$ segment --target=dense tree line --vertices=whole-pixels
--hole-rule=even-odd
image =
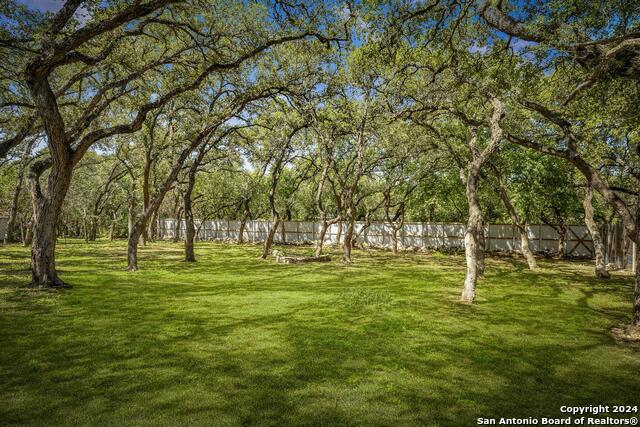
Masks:
[[[9,219],[5,243],[19,240],[31,246],[32,286],[65,287],[55,268],[56,237],[127,238],[128,270],[138,269],[137,247],[157,238],[157,217],[186,219],[185,260],[196,261],[194,243],[199,219],[270,219],[272,227],[261,255],[266,259],[282,221],[319,219],[321,236],[331,224],[340,224],[344,262],[350,263],[357,234],[354,221],[385,221],[393,231],[393,252],[398,251],[397,234],[406,221],[453,221],[466,223],[465,248],[467,271],[461,299],[471,303],[484,270],[484,225],[488,222],[512,223],[520,233],[521,251],[531,269],[538,268],[525,231],[528,223],[548,223],[564,236],[568,224],[585,222],[594,240],[596,275],[609,278],[599,224],[622,224],[630,241],[640,241],[639,26],[640,5],[637,1],[590,3],[484,1],[249,2],[148,0],[132,2],[67,1],[57,13],[40,14],[12,0],[1,6],[0,135],[0,208]],[[637,275],[632,327],[640,326],[640,279]],[[88,17],[78,19],[78,8],[86,9]],[[323,251],[321,238],[315,255]]]

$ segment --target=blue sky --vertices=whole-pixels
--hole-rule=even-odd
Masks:
[[[38,10],[42,12],[50,11],[54,12],[60,9],[64,3],[64,0],[19,0],[17,2],[28,6],[29,8]]]
[[[31,9],[37,10],[41,12],[56,12],[62,7],[66,0],[17,0],[17,2],[25,5]],[[90,17],[87,11],[82,4],[77,10],[75,14],[76,18],[83,26]]]

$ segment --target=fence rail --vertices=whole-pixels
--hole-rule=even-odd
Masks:
[[[464,249],[464,236],[466,228],[464,224],[421,223],[409,222],[404,225],[397,235],[399,248],[447,249]],[[275,243],[314,243],[319,235],[321,223],[308,221],[283,221],[275,234]],[[624,234],[624,230],[618,225],[603,225],[602,230],[607,248],[606,252],[607,262],[631,265],[632,245]],[[509,224],[489,224],[485,228],[487,250],[510,252],[519,250],[520,240],[516,228]],[[209,220],[204,222],[196,220],[197,239],[202,241],[211,240],[238,240],[241,222],[232,220]],[[593,257],[593,242],[586,226],[582,225],[569,225],[567,229],[563,250],[566,256],[577,257]],[[535,224],[527,226],[531,249],[535,252],[557,253],[560,235],[552,226]],[[357,241],[375,247],[390,247],[392,243],[392,229],[388,224],[381,222],[374,222],[361,233],[363,222],[355,222],[355,233],[360,233]],[[272,222],[263,220],[246,221],[243,240],[249,242],[261,242],[266,238]],[[181,220],[178,225],[175,219],[160,219],[158,226],[160,239],[177,238],[184,238],[185,222]],[[325,236],[325,244],[337,243],[344,225],[334,224],[329,227]]]

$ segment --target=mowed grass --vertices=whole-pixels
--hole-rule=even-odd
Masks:
[[[331,263],[284,265],[258,259],[259,246],[198,243],[196,264],[182,262],[182,244],[155,243],[140,249],[140,272],[125,272],[125,242],[84,242],[68,240],[59,243],[58,266],[63,278],[75,287],[61,292],[33,292],[22,287],[28,280],[28,250],[17,246],[0,247],[0,423],[30,425],[390,425],[476,425],[476,417],[560,417],[560,405],[640,404],[640,347],[616,344],[608,329],[630,320],[632,277],[617,272],[610,281],[596,281],[590,263],[541,261],[541,272],[529,272],[522,261],[510,258],[489,259],[486,276],[479,283],[477,303],[470,307],[456,303],[464,276],[464,258],[458,255],[406,254],[395,257],[386,252],[354,252],[354,265],[342,265],[337,255]],[[287,253],[311,253],[309,248],[286,248]]]

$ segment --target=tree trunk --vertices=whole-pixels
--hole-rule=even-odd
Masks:
[[[158,217],[158,210],[156,209],[153,213],[151,219],[151,220],[148,225],[148,236],[151,241],[153,241],[157,240]]]
[[[273,220],[266,239],[263,244],[263,251],[261,255],[261,259],[267,259],[270,250],[273,244],[274,238],[276,232],[280,221],[277,215]]]
[[[527,230],[526,229],[526,225],[521,222],[518,214],[505,187],[498,169],[494,167],[493,169],[496,176],[498,192],[513,224],[517,229],[519,234],[521,243],[520,246],[522,255],[525,257],[530,270],[537,270],[537,262],[530,248]]]
[[[185,261],[190,262],[195,262],[196,260],[194,250],[195,229],[192,208],[192,201],[191,199],[193,188],[195,184],[195,173],[190,173],[188,179],[187,185],[183,197],[185,221]]]
[[[98,225],[96,217],[92,217],[90,220],[89,233],[88,240],[91,241],[95,241],[97,238],[97,233]]]
[[[172,238],[173,243],[177,243],[180,239],[181,224],[182,220],[181,221],[182,213],[182,207],[181,207],[177,209],[176,220],[174,227],[174,233],[173,240]]]
[[[127,225],[127,236],[128,238],[132,235],[134,227],[135,221],[135,215],[136,201],[134,193],[132,192],[129,202],[128,210]]]
[[[485,260],[486,256],[486,242],[484,226],[484,221],[481,215],[481,223],[477,231],[476,239],[477,247],[477,272],[480,277],[484,276],[486,268],[486,264]]]
[[[238,237],[238,242],[239,244],[243,244],[244,242],[244,233],[247,221],[244,216],[240,223]]]
[[[281,243],[284,244],[286,243],[286,236],[285,221],[281,221],[280,223],[281,239]]]
[[[141,231],[141,227],[139,223],[136,223],[132,228],[130,233],[129,233],[127,245],[127,258],[128,264],[127,271],[137,271],[138,267],[137,262],[138,260],[137,255],[137,251],[140,238]]]
[[[392,253],[395,255],[399,254],[398,253],[398,241],[397,234],[398,230],[394,227],[392,227]]]
[[[24,181],[24,176],[29,162],[29,158],[34,140],[30,140],[27,144],[19,167],[11,205],[4,238],[4,245],[15,242],[15,224],[17,216],[19,200]]]
[[[249,203],[249,199],[245,199],[243,202],[244,210],[244,212],[240,225],[238,240],[239,245],[240,244],[244,243],[244,234],[247,222],[251,216],[250,208]]]
[[[538,268],[536,260],[534,255],[530,248],[530,245],[526,228],[525,224],[521,224],[521,226],[517,228],[520,235],[521,242],[520,247],[521,245],[521,251],[525,257],[527,261],[528,266],[530,270],[535,270]]]
[[[467,177],[462,169],[460,173],[460,177],[466,188],[466,192],[469,208],[469,214],[467,228],[465,234],[465,250],[467,271],[460,302],[470,303],[474,302],[478,276],[484,273],[484,252],[485,246],[484,223],[477,192],[481,167],[487,162],[496,150],[502,138],[503,132],[500,126],[500,121],[505,113],[501,101],[492,96],[493,113],[490,121],[491,125],[491,136],[490,141],[481,153],[477,146],[477,131],[476,127],[470,127],[470,134],[469,147],[474,159],[468,165]]]
[[[318,238],[316,242],[315,254],[316,258],[322,254],[323,245],[327,230],[328,230],[329,225],[328,221],[324,220],[321,223],[321,225]]]
[[[150,202],[150,180],[152,161],[151,155],[152,143],[149,143],[149,146],[146,151],[145,159],[145,163],[143,171],[142,188],[142,193],[143,211],[145,211],[149,208]],[[148,238],[148,228],[145,224],[141,234],[141,241],[143,245],[146,245]]]
[[[26,227],[25,236],[23,242],[23,246],[27,247],[31,245],[32,244],[33,236],[33,220],[29,220],[31,221],[27,222]]]
[[[6,227],[6,232],[4,238],[4,245],[15,242],[14,230],[18,209],[18,205],[20,194],[22,190],[23,181],[24,177],[24,170],[22,166],[21,166],[16,183],[12,199],[12,202]]]
[[[351,253],[352,251],[354,228],[355,216],[354,207],[349,207],[347,211],[347,226],[345,232],[343,240],[343,262],[348,264],[352,263]]]
[[[32,281],[31,286],[39,288],[64,287],[68,286],[58,277],[55,264],[56,233],[57,223],[65,197],[71,182],[72,174],[72,168],[70,161],[62,166],[57,161],[53,164],[48,178],[46,195],[41,192],[39,180],[44,169],[32,170],[29,177],[33,203],[33,239],[31,243],[31,263]]]
[[[470,173],[470,175],[467,179],[467,189],[466,191],[469,204],[469,214],[467,226],[465,234],[465,253],[467,269],[463,290],[461,297],[461,301],[467,303],[472,303],[475,298],[475,293],[480,266],[479,255],[484,251],[479,240],[481,235],[484,235],[484,227],[482,215],[477,194],[477,174]]]
[[[195,228],[192,214],[185,214],[186,227],[185,234],[185,261],[190,262],[195,262],[196,260],[194,250]]]
[[[559,234],[557,250],[556,259],[564,259],[565,255],[565,238],[567,231],[566,226],[563,224],[559,224],[555,231]]]
[[[336,235],[336,239],[335,244],[340,245],[342,237],[342,233],[343,227],[342,221],[341,221],[339,222],[338,223],[338,227]]]
[[[109,234],[109,240],[112,241],[114,240],[114,236],[116,221],[117,216],[115,212],[113,215],[113,217],[110,225]]]
[[[593,192],[591,187],[588,185],[585,191],[585,196],[583,200],[583,205],[585,213],[585,222],[592,237],[594,247],[595,259],[595,270],[597,278],[610,278],[610,273],[606,270],[604,246],[598,226],[594,219],[594,211],[592,203]]]

